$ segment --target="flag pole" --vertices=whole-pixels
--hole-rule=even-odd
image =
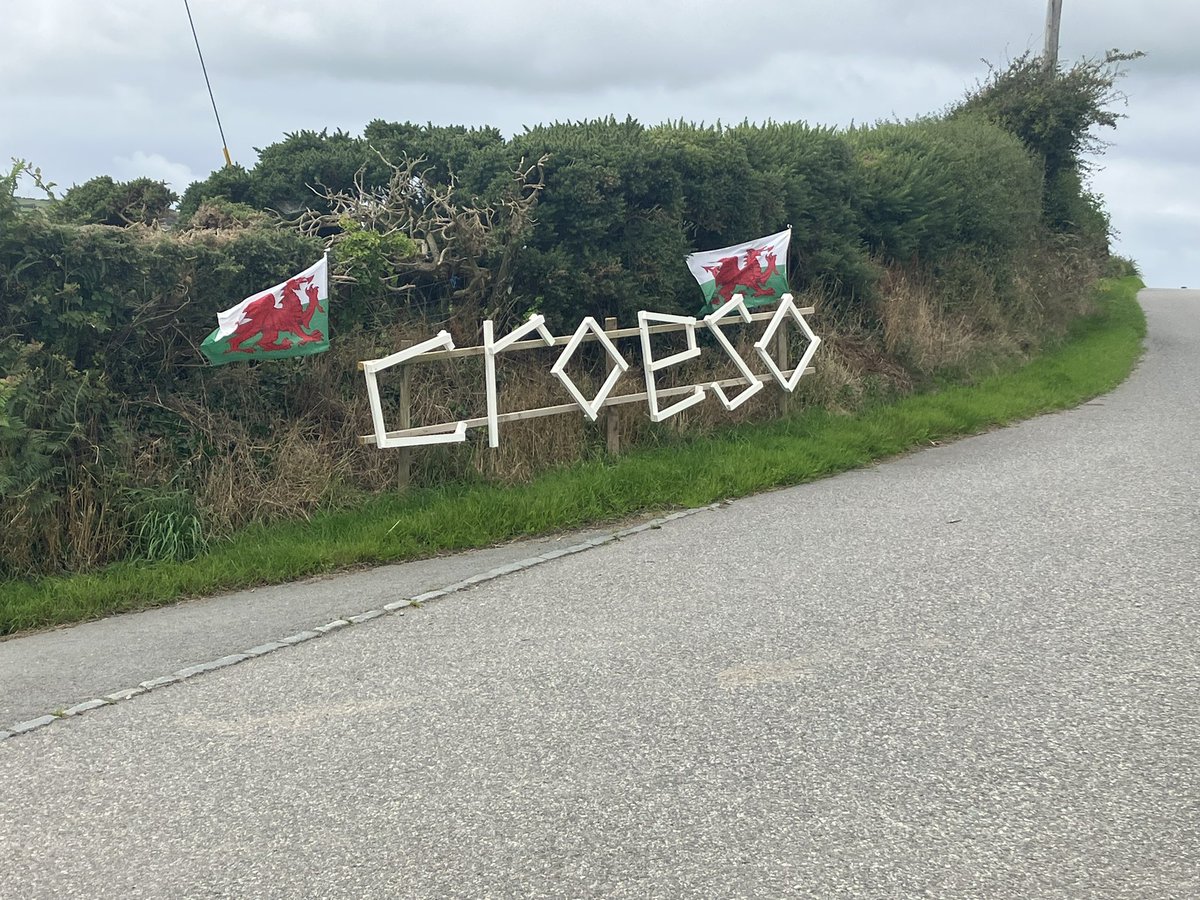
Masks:
[[[327,246],[323,251],[323,255],[325,266],[325,275],[327,295],[326,300],[326,311],[327,315],[331,306],[333,283],[330,267],[330,247]]]
[[[188,0],[184,0],[185,8],[193,36],[204,78],[214,113],[222,143],[222,149],[227,169],[233,165],[215,101],[209,78],[192,17]]]

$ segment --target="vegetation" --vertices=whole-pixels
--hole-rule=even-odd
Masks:
[[[1065,71],[1044,69],[1041,59],[1027,51],[1003,69],[993,68],[988,77],[951,112],[951,116],[982,115],[1017,137],[1043,165],[1045,214],[1053,228],[1089,232],[1108,225],[1098,199],[1084,190],[1090,155],[1099,155],[1107,145],[1094,129],[1115,128],[1123,116],[1113,108],[1126,100],[1116,85],[1124,74],[1122,64],[1141,58],[1144,53],[1113,50],[1101,57],[1084,59]]]
[[[872,403],[850,416],[813,407],[780,422],[727,428],[705,437],[676,437],[662,446],[639,450],[618,459],[598,458],[546,473],[523,485],[456,484],[399,495],[385,494],[354,510],[322,513],[305,523],[254,527],[184,562],[121,563],[93,574],[0,584],[0,635],[160,604],[179,597],[289,580],[359,564],[404,560],[679,506],[696,506],[777,486],[805,482],[900,452],[1050,410],[1069,407],[1115,386],[1126,377],[1140,353],[1146,323],[1134,297],[1141,281],[1130,276],[1104,284],[1099,299],[1103,313],[1076,322],[1067,341],[1026,366],[966,385],[949,386],[886,403]],[[174,549],[186,536],[180,534],[182,517],[142,525]]]
[[[492,315],[501,330],[537,310],[561,333],[589,314],[632,324],[637,309],[693,314],[701,303],[682,256],[793,226],[789,271],[793,290],[818,307],[824,346],[799,400],[812,424],[954,378],[971,380],[1032,357],[1094,308],[1093,283],[1109,267],[1107,218],[1084,184],[1093,127],[1111,125],[1118,56],[1046,76],[1023,58],[992,76],[946,115],[843,132],[796,123],[722,126],[607,120],[543,125],[507,140],[495,130],[372,122],[361,135],[299,131],[262,150],[255,167],[222,169],[183,192],[179,228],[155,227],[174,198],[161,183],[98,177],[33,210],[14,197],[23,163],[0,178],[0,574],[11,582],[149,560],[220,559],[229,540],[249,527],[284,521],[316,523],[402,486],[395,458],[358,445],[370,419],[356,364],[447,327],[461,343],[478,343],[479,318]],[[208,369],[196,349],[221,309],[311,263],[329,244],[339,288],[331,308],[332,350],[311,358]],[[511,428],[497,452],[477,441],[414,453],[415,487],[522,481],[545,469],[602,458],[603,434],[577,416]],[[463,362],[414,374],[415,420],[438,422],[480,413],[479,368]],[[754,400],[731,417],[704,403],[663,427],[622,416],[623,444],[680,448],[675,427],[700,435],[724,423],[772,420],[779,408]],[[501,371],[511,402],[534,406],[562,400],[536,355],[528,369]],[[582,359],[584,381],[602,374],[600,359]],[[682,502],[649,492],[645,505]]]
[[[97,176],[82,184],[71,187],[53,207],[53,215],[58,221],[81,225],[127,226],[135,224],[152,225],[162,220],[179,198],[165,183],[145,178],[139,178],[126,182],[115,182],[110,176]]]

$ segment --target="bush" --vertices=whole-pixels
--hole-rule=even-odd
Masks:
[[[978,117],[961,116],[948,120],[928,119],[905,123],[886,123],[853,131],[849,134],[860,163],[863,236],[872,252],[892,261],[934,264],[963,252],[992,260],[997,266],[1005,266],[1035,239],[1040,216],[1041,169],[1014,136]]]
[[[792,290],[820,292],[825,321],[847,329],[841,372],[865,370],[874,353],[900,385],[948,359],[933,325],[953,311],[961,349],[992,338],[1001,351],[1032,346],[1040,324],[1058,326],[1076,312],[1077,288],[1107,254],[1107,218],[1071,164],[1047,178],[1046,148],[1031,143],[1015,113],[1016,86],[1043,83],[1024,66],[949,116],[842,131],[793,123],[700,126],[680,122],[651,127],[616,118],[538,126],[506,142],[496,130],[372,122],[363,138],[302,130],[262,150],[255,168],[228,167],[189,187],[180,206],[191,228],[172,231],[85,223],[150,221],[165,198],[146,178],[123,185],[101,177],[71,190],[48,216],[20,211],[12,195],[22,165],[0,180],[0,285],[0,576],[85,568],[123,557],[182,558],[200,550],[207,538],[254,521],[305,513],[339,496],[396,485],[395,464],[357,448],[366,413],[354,362],[396,349],[413,321],[424,336],[450,315],[453,333],[477,335],[479,315],[520,316],[539,309],[560,334],[587,316],[633,322],[638,309],[695,314],[702,294],[684,265],[684,256],[793,227],[788,266]],[[209,369],[196,350],[218,311],[310,264],[331,243],[337,275],[350,282],[330,308],[333,347],[318,357]],[[453,418],[479,399],[441,369],[427,383],[433,420]],[[460,475],[489,468],[465,445],[416,470]],[[537,439],[526,449],[538,459],[560,461],[588,437],[579,427],[559,446]],[[886,337],[919,317],[928,333],[901,353]],[[429,216],[384,216],[390,197],[435,213]],[[914,284],[907,306],[887,308],[884,290]],[[316,224],[308,238],[281,220],[309,207],[300,223]],[[455,234],[464,251],[449,264],[442,259]],[[545,175],[515,186],[514,170]],[[355,203],[338,205],[336,191],[346,191]],[[1061,233],[1047,236],[1044,214]]]
[[[0,514],[0,574],[83,568],[120,556],[130,548],[134,489],[150,487],[178,472],[178,463],[205,443],[205,437],[162,408],[163,398],[176,393],[205,394],[196,344],[211,329],[216,312],[243,298],[249,285],[270,285],[282,274],[304,268],[322,251],[319,243],[284,230],[254,229],[223,236],[172,235],[140,227],[72,226],[14,212],[15,172],[0,189],[0,279],[5,288],[0,310]],[[279,401],[267,382],[262,389],[268,404]],[[159,464],[143,465],[153,455]]]
[[[1134,260],[1116,255],[1108,257],[1105,268],[1104,275],[1109,278],[1142,277],[1140,266]]]
[[[252,200],[252,187],[254,180],[250,173],[239,164],[216,170],[205,180],[194,182],[184,192],[179,207],[180,217],[185,222],[190,219],[205,201],[218,201],[239,204],[252,208],[256,208]]]
[[[201,201],[183,225],[195,229],[237,229],[266,227],[272,223],[271,217],[266,213],[244,203],[229,200],[222,197],[217,196]]]
[[[1114,128],[1123,116],[1111,108],[1126,98],[1115,86],[1124,73],[1122,64],[1144,56],[1142,52],[1123,53],[1114,49],[1101,58],[1083,58],[1065,71],[1045,69],[1041,59],[1027,51],[1003,69],[995,69],[950,112],[951,117],[983,116],[1018,138],[1043,165],[1045,219],[1059,231],[1077,231],[1096,241],[1107,241],[1107,224],[1097,218],[1098,207],[1083,188],[1090,167],[1086,157],[1101,152],[1107,145],[1093,130],[1097,128]]]
[[[116,182],[108,176],[98,176],[82,184],[71,187],[59,201],[52,206],[53,215],[56,220],[72,224],[121,226],[134,225],[151,225],[161,220],[179,197],[162,182],[140,177],[128,182]]]

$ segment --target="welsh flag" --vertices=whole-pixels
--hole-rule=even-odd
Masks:
[[[782,232],[725,248],[694,253],[686,257],[688,268],[701,286],[706,301],[700,315],[706,314],[731,299],[736,292],[742,294],[748,308],[777,302],[788,290],[786,266],[791,234],[790,227]]]
[[[316,354],[328,349],[328,255],[299,274],[263,292],[252,295],[229,309],[217,314],[218,327],[202,342],[200,350],[213,366],[239,360],[295,357]]]

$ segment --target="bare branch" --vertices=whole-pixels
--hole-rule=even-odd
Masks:
[[[304,211],[297,222],[300,230],[309,235],[331,236],[335,249],[340,242],[347,253],[339,254],[334,279],[340,283],[363,284],[368,272],[372,284],[389,292],[414,290],[413,276],[423,274],[444,282],[456,312],[462,316],[503,315],[511,303],[513,260],[522,247],[533,222],[533,211],[544,186],[546,155],[531,164],[523,158],[513,173],[509,191],[495,206],[460,197],[459,177],[451,171],[447,184],[433,181],[424,157],[405,157],[394,163],[372,148],[389,173],[386,185],[368,187],[366,165],[356,171],[351,189],[337,192],[321,186],[313,191],[324,200],[329,212]],[[352,243],[360,232],[372,232],[381,240]],[[406,242],[385,239],[399,236],[407,237],[420,249],[415,254]],[[381,252],[386,258],[362,259],[361,253]],[[380,268],[388,269],[390,274],[379,276]]]

